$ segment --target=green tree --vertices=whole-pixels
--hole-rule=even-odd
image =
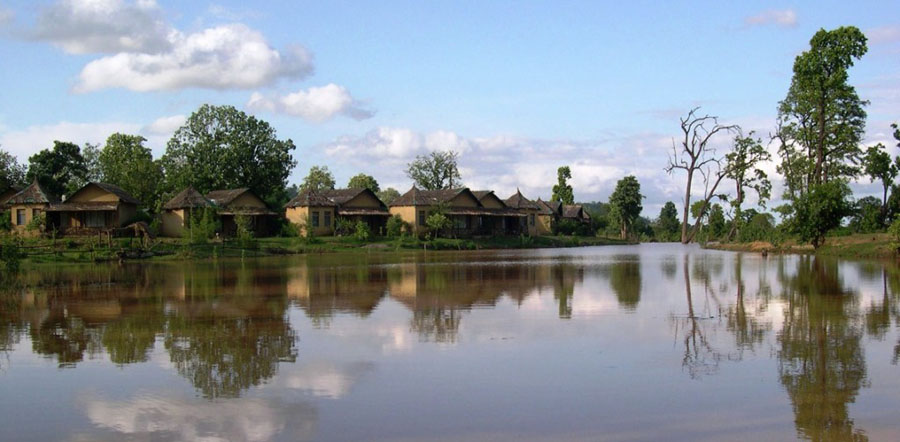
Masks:
[[[790,199],[798,198],[815,185],[836,179],[851,178],[858,175],[860,169],[855,165],[863,154],[859,145],[864,132],[866,115],[864,108],[867,102],[859,98],[854,87],[848,83],[848,69],[867,52],[867,38],[857,27],[848,26],[829,31],[821,29],[810,39],[810,49],[797,56],[793,66],[793,78],[786,97],[778,105],[778,126],[776,137],[780,142],[779,153],[783,157],[779,170],[785,177],[786,197]]]
[[[553,186],[551,201],[556,201],[570,205],[574,204],[574,195],[572,186],[568,184],[568,180],[572,178],[571,170],[569,166],[563,166],[558,168],[558,183]]]
[[[0,150],[0,192],[10,187],[20,187],[26,184],[25,180],[26,170],[25,166],[19,164],[16,157],[9,153],[1,149]]]
[[[160,202],[158,184],[164,179],[161,164],[153,159],[151,150],[144,146],[145,138],[138,135],[130,135],[115,133],[108,137],[105,145],[99,154],[98,162],[101,175],[105,181],[118,186],[142,202],[148,208],[157,209]]]
[[[713,204],[708,216],[709,236],[712,239],[719,239],[723,237],[726,232],[726,225],[724,211],[721,205],[717,204]]]
[[[93,182],[105,182],[101,168],[100,159],[101,147],[97,144],[85,143],[82,149],[82,155],[84,159],[87,172],[86,175],[86,181]]]
[[[86,183],[87,169],[79,145],[69,142],[54,141],[53,149],[45,149],[29,157],[29,166],[26,181],[32,181],[36,179],[49,193],[56,195],[68,195],[79,189]]]
[[[642,208],[642,200],[644,197],[640,192],[640,185],[636,178],[630,175],[625,177],[618,181],[616,187],[609,200],[610,208],[610,219],[619,226],[622,239],[627,239],[635,221],[640,215]]]
[[[360,173],[350,179],[348,183],[348,188],[364,188],[368,189],[377,194],[380,192],[380,187],[376,179],[372,176]]]
[[[880,231],[884,228],[884,220],[882,216],[882,202],[875,197],[867,196],[856,201],[849,224],[850,229],[855,232],[864,233],[870,233]]]
[[[828,231],[839,226],[843,218],[851,214],[851,207],[847,199],[850,194],[848,186],[842,181],[835,180],[821,184],[814,185],[805,193],[794,201],[793,207],[794,211],[790,223],[792,232],[796,234],[801,241],[810,243],[817,249],[824,241],[825,235]]]
[[[659,217],[656,222],[657,228],[656,227],[657,239],[660,241],[676,241],[680,224],[678,220],[678,214],[677,209],[674,203],[669,200],[661,209]]]
[[[430,190],[449,189],[462,186],[461,179],[458,168],[458,153],[451,150],[446,151],[434,151],[427,155],[419,155],[413,162],[408,163],[406,173],[409,178],[414,181],[415,185],[423,189]]]
[[[426,225],[434,238],[441,236],[442,232],[450,228],[452,224],[450,219],[445,215],[439,211],[435,211],[426,218]]]
[[[876,180],[881,181],[883,192],[880,209],[882,218],[886,218],[888,203],[888,191],[894,180],[897,176],[900,169],[900,157],[896,157],[892,162],[890,155],[885,150],[885,146],[880,143],[867,149],[863,162],[865,172],[874,183]]]
[[[390,204],[393,201],[400,196],[400,192],[394,188],[391,187],[384,189],[376,193],[379,199],[386,204]]]
[[[761,163],[770,160],[771,156],[758,138],[753,138],[754,132],[751,131],[747,136],[739,133],[734,139],[733,150],[725,156],[726,162],[727,176],[734,181],[736,193],[734,199],[730,202],[735,212],[735,220],[741,219],[742,206],[748,189],[755,191],[758,198],[758,206],[765,207],[766,200],[770,197],[771,184],[765,172],[757,166]],[[741,222],[733,222],[729,238],[738,234],[741,227]]]
[[[301,191],[312,191],[329,190],[334,189],[336,183],[334,178],[327,166],[312,166],[308,174],[304,179],[300,187]]]
[[[285,190],[287,177],[296,165],[291,153],[295,148],[293,141],[277,139],[275,130],[266,122],[244,113],[231,106],[215,106],[204,104],[188,118],[184,125],[178,129],[168,143],[166,152],[161,161],[166,178],[166,190],[170,193],[175,193],[191,185],[201,193],[206,193],[212,190],[247,187],[270,204],[278,206],[287,200]]]

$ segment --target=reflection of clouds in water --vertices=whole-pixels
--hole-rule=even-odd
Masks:
[[[88,396],[80,401],[83,410],[92,423],[101,429],[114,432],[113,438],[136,437],[157,440],[189,440],[212,441],[225,440],[266,441],[282,434],[293,440],[307,440],[314,437],[318,418],[317,410],[308,404],[292,404],[263,399],[241,398],[222,402],[197,399],[172,398],[155,395],[139,395],[128,400],[118,401]],[[83,435],[82,440],[96,440],[104,435]]]
[[[288,369],[284,369],[282,374],[270,385],[277,389],[290,389],[308,392],[315,396],[336,399],[343,397],[348,394],[355,383],[365,374],[374,370],[375,365],[370,362],[358,362],[339,365],[328,361],[317,361],[297,366],[292,366]]]

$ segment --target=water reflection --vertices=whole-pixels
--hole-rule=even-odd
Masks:
[[[697,249],[635,247],[615,250],[327,257],[209,263],[51,267],[24,274],[21,284],[0,296],[0,381],[19,355],[37,355],[55,371],[93,384],[92,371],[110,365],[120,377],[108,390],[94,386],[75,390],[76,408],[94,429],[71,435],[73,439],[192,439],[227,435],[240,440],[366,438],[369,434],[334,432],[338,428],[386,423],[382,438],[422,438],[427,432],[415,422],[464,421],[488,433],[509,435],[506,410],[517,409],[553,438],[559,421],[591,433],[624,425],[626,410],[647,408],[643,428],[682,428],[684,415],[653,406],[677,402],[681,393],[711,400],[722,393],[711,386],[727,379],[742,399],[767,391],[738,376],[750,366],[754,382],[769,375],[775,396],[748,400],[750,405],[783,404],[786,417],[759,417],[759,421],[784,419],[794,434],[779,433],[775,439],[867,440],[870,422],[859,418],[872,408],[863,401],[870,386],[893,388],[889,375],[900,359],[900,269],[881,263],[851,263],[813,257],[774,257],[701,251]],[[722,403],[692,407],[700,422],[720,414]],[[585,412],[568,417],[536,404],[567,403]],[[415,404],[434,396],[448,397],[430,415]],[[681,439],[711,437],[703,432],[647,437]],[[375,403],[397,408],[391,415],[377,414]],[[149,374],[156,384],[146,384],[136,373]],[[900,398],[899,390],[886,401],[894,406]],[[653,390],[653,395],[639,400],[642,388]],[[494,370],[507,362],[518,370]]]

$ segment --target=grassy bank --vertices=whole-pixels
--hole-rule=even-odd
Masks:
[[[749,243],[707,243],[704,247],[712,249],[761,253],[765,250],[769,253],[784,254],[788,253],[797,254],[811,254],[851,258],[894,258],[898,256],[889,234],[884,233],[877,233],[873,234],[856,234],[844,236],[827,236],[825,243],[817,249],[808,244],[801,244],[794,240],[787,240],[780,244],[774,245],[768,242],[760,241]]]
[[[127,260],[188,260],[239,257],[256,257],[303,254],[338,253],[363,253],[377,251],[432,250],[473,250],[551,248],[629,244],[621,240],[595,237],[555,236],[523,237],[493,237],[462,239],[441,238],[432,240],[423,240],[413,237],[389,238],[376,238],[363,241],[352,237],[284,238],[260,238],[244,244],[233,241],[217,241],[206,244],[185,245],[180,240],[162,238],[153,241],[149,247],[144,248],[137,239],[117,238],[105,243],[92,238],[42,239],[26,239],[19,246],[22,262],[43,263],[76,263]]]

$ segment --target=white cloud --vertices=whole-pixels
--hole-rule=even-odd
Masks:
[[[87,123],[76,123],[64,121],[59,123],[46,125],[33,125],[21,130],[10,131],[0,134],[0,144],[3,148],[17,157],[20,163],[27,162],[28,157],[43,149],[52,148],[54,140],[68,141],[81,145],[87,142],[94,143],[103,143],[114,132],[137,133],[142,126],[133,123],[117,122]]]
[[[250,109],[281,113],[299,117],[314,122],[320,122],[330,119],[339,114],[358,120],[370,118],[373,114],[370,110],[365,109],[361,103],[352,97],[344,87],[332,83],[321,87],[313,87],[306,90],[302,90],[279,97],[266,97],[259,93],[253,93],[246,106]]]
[[[4,8],[1,4],[0,7],[0,25],[7,24],[5,23],[10,23],[14,20],[15,16],[14,12],[12,10]]]
[[[128,2],[121,0],[60,0],[40,11],[30,36],[36,40],[47,41],[72,54],[132,52],[156,53],[168,50],[171,45],[171,39],[176,32],[171,26],[166,23],[161,10],[154,0],[141,0],[134,2]]]
[[[745,24],[749,26],[759,26],[774,25],[780,27],[795,27],[797,24],[797,17],[796,12],[791,9],[787,9],[783,10],[768,10],[752,16],[745,18]]]
[[[86,92],[119,87],[137,91],[170,90],[192,87],[219,89],[240,88],[252,88],[270,84],[282,78],[304,78],[313,71],[312,55],[302,46],[295,46],[284,52],[280,52],[270,47],[261,33],[240,24],[231,24],[208,29],[192,34],[174,36],[171,50],[159,54],[143,53],[120,53],[95,60],[87,64],[80,73],[75,92]]]
[[[900,26],[885,26],[868,30],[865,33],[868,38],[870,44],[874,45],[883,44],[887,44],[896,42],[900,42]]]
[[[161,135],[170,136],[185,123],[187,116],[181,114],[165,117],[161,117],[143,128],[142,132],[152,135]]]
[[[364,375],[374,369],[374,364],[367,362],[362,362],[339,365],[328,361],[315,361],[296,366],[292,366],[286,369],[271,386],[277,389],[288,389],[304,391],[318,397],[338,399],[347,395],[355,383]]]

